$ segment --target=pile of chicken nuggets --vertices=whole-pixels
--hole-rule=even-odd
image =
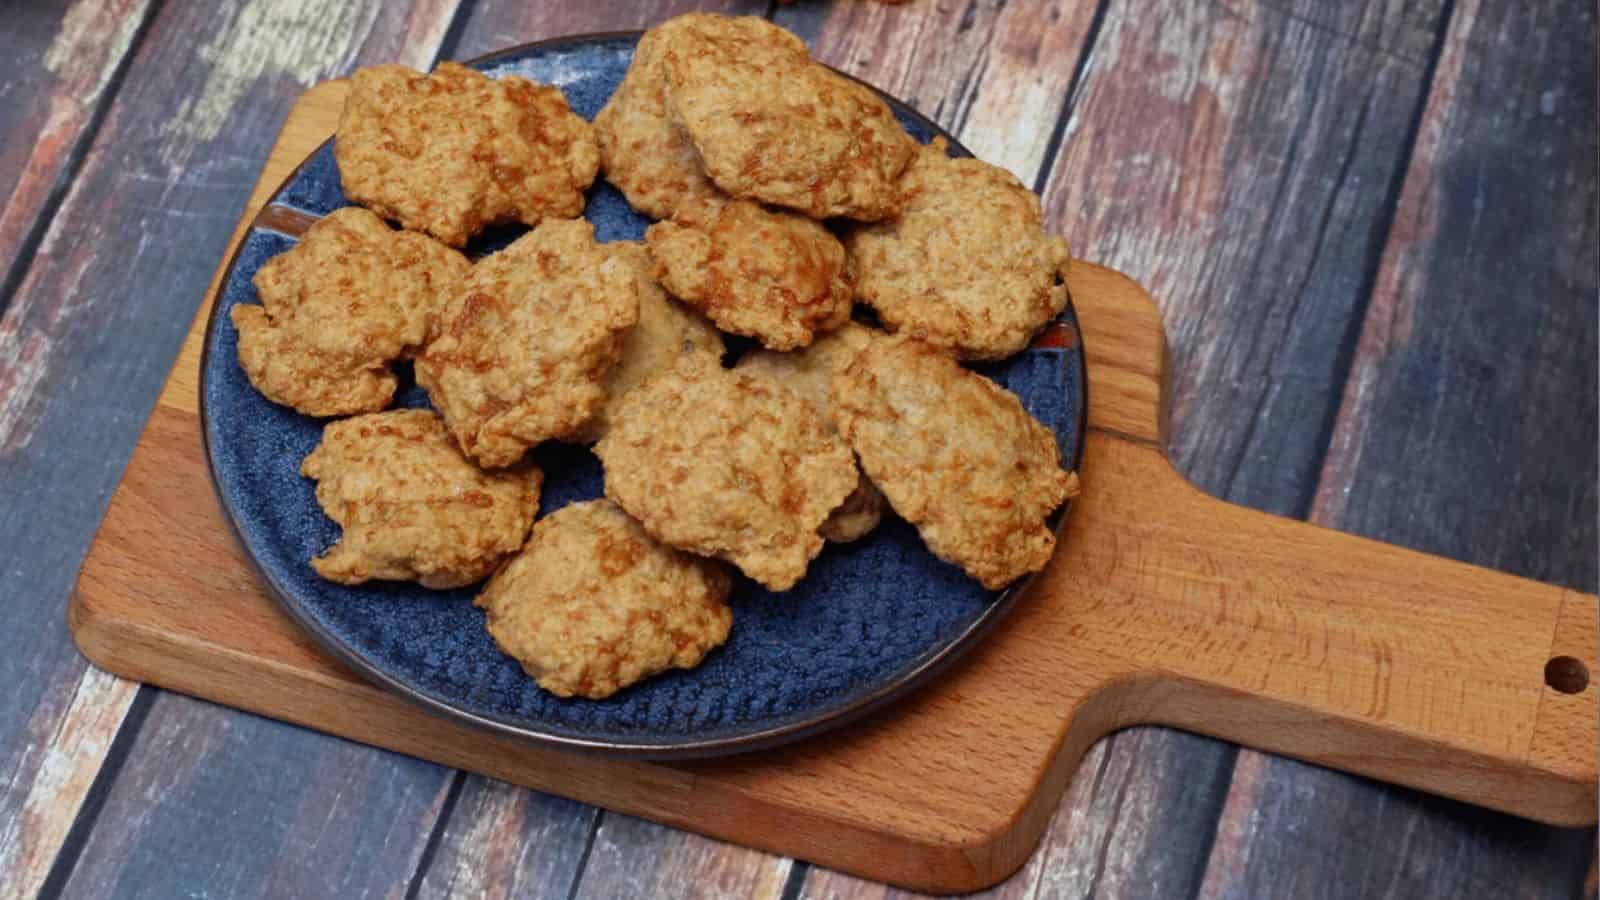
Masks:
[[[1015,395],[960,364],[1017,354],[1065,307],[1066,243],[1043,232],[1039,200],[1006,171],[973,159],[949,159],[943,141],[918,146],[874,92],[812,60],[799,38],[759,18],[689,13],[644,34],[625,79],[592,124],[571,111],[559,89],[445,63],[429,75],[388,64],[358,71],[336,135],[335,154],[349,206],[324,218],[254,276],[260,303],[233,307],[241,367],[266,398],[312,417],[334,417],[301,468],[343,536],[311,565],[321,577],[347,585],[392,578],[443,589],[479,583],[489,634],[548,692],[599,699],[669,668],[693,668],[730,634],[732,569],[776,592],[792,589],[827,542],[859,540],[890,510],[915,526],[932,552],[994,590],[1045,566],[1055,547],[1047,517],[1077,489],[1052,432],[1029,415]],[[604,499],[572,504],[536,522],[543,477],[526,452],[547,440],[590,444],[604,466]],[[585,192],[601,173],[654,223],[641,242],[599,243],[582,215]],[[460,249],[487,227],[508,222],[532,228],[504,249],[471,263]],[[390,409],[398,382],[392,366],[409,359],[433,409]],[[722,334],[740,335],[761,345],[730,362]]]

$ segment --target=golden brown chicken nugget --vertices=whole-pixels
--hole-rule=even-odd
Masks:
[[[841,328],[821,337],[802,351],[786,353],[764,350],[747,353],[734,368],[738,372],[772,379],[796,392],[818,411],[831,428],[835,428],[831,407],[831,384],[833,375],[875,340],[883,338],[881,333],[855,322],[846,322]],[[821,526],[820,533],[828,542],[845,543],[862,538],[879,524],[887,502],[865,474],[860,472],[857,487]]]
[[[627,394],[595,452],[605,465],[605,494],[633,516],[659,541],[694,553],[727,559],[761,584],[778,591],[792,588],[824,545],[817,528],[854,488],[858,479],[850,451],[809,404],[785,387],[691,359]]]
[[[571,218],[583,212],[585,193],[599,170],[599,149],[591,125],[571,111],[560,89],[513,76],[497,79],[448,61],[427,76],[399,65],[379,65],[357,70],[338,128],[334,150],[346,196],[409,229],[427,232],[457,248],[489,225],[514,222],[536,225],[547,218]]]
[[[671,369],[683,355],[701,356],[713,364],[719,364],[725,349],[720,333],[700,314],[671,299],[654,278],[652,261],[640,242],[620,241],[601,245],[605,251],[624,260],[634,275],[639,301],[639,322],[626,332],[621,357],[609,373],[605,382],[606,398],[599,412],[574,436],[575,440],[591,443],[603,436],[622,397],[657,373]]]
[[[621,191],[635,210],[654,219],[668,219],[686,202],[714,200],[722,195],[705,175],[696,150],[680,126],[671,121],[666,104],[662,53],[673,32],[693,26],[696,20],[710,14],[691,13],[672,18],[647,31],[639,41],[625,77],[594,121],[606,178]]]
[[[1044,234],[1039,199],[1007,171],[977,160],[948,158],[943,139],[937,139],[920,152],[900,181],[905,206],[897,219],[854,229],[846,237],[859,297],[876,308],[886,328],[949,349],[965,359],[998,359],[1018,353],[1066,304],[1065,275],[1070,257],[1065,240]]]
[[[833,380],[834,417],[872,479],[900,515],[915,525],[931,550],[942,559],[960,566],[989,589],[1000,589],[1022,575],[1043,568],[1052,555],[1056,539],[1043,520],[1070,495],[1073,477],[1061,468],[1055,435],[1028,414],[1016,396],[988,379],[966,370],[939,349],[899,336],[856,356]]]
[[[858,465],[858,481],[855,488],[829,516],[819,528],[819,534],[827,541],[835,543],[849,543],[863,538],[880,524],[888,502]]]
[[[501,650],[516,659],[541,687],[559,696],[600,699],[669,668],[693,668],[729,635],[733,615],[725,603],[732,581],[723,565],[661,545],[609,500],[570,504],[538,522],[524,550],[494,577],[474,602],[487,610],[487,628]]]
[[[699,16],[685,26],[671,30],[661,56],[666,75],[669,114],[690,138],[710,179],[723,193],[791,208],[818,219],[840,216],[872,222],[895,215],[899,202],[894,183],[916,148],[882,99],[866,87],[812,61],[799,38],[763,20],[751,17]]]
[[[624,333],[638,321],[639,309],[634,272],[627,262],[595,243],[591,224],[581,220],[550,220],[474,266],[470,274],[459,283],[440,316],[434,338],[416,362],[416,375],[466,454],[488,468],[509,465],[542,440],[574,436],[602,407],[607,376],[622,352]]]
[[[843,245],[821,224],[794,213],[767,209],[746,200],[693,205],[680,209],[676,221],[652,224],[645,237],[661,283],[670,294],[699,309],[723,331],[754,337],[771,349],[786,350],[809,345],[817,333],[833,329],[848,320],[853,300]]]
[[[252,279],[262,304],[240,304],[230,309],[230,319],[239,334],[238,359],[251,383],[269,399],[308,415],[323,417],[377,411],[389,406],[398,383],[389,364],[420,349],[443,296],[471,267],[463,255],[423,235],[394,231],[371,211],[347,206],[314,223],[295,247],[268,260]]]
[[[460,453],[442,422],[432,411],[409,409],[368,414],[326,424],[320,444],[302,461],[301,474],[317,481],[316,497],[324,512],[344,529],[341,539],[310,563],[322,578],[351,585],[373,580],[411,580],[436,589],[459,587],[486,578],[500,562],[522,546],[538,509],[543,474],[531,465],[495,473],[483,473]]]
[[[831,387],[833,374],[855,359],[856,355],[878,341],[886,339],[886,335],[861,323],[847,320],[840,328],[820,337],[804,350],[789,352],[758,350],[744,355],[734,367],[735,371],[772,378],[794,391],[821,413],[830,427],[834,427],[831,406]]]

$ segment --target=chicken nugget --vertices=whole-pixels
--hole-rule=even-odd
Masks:
[[[634,275],[639,301],[638,323],[626,332],[621,357],[606,377],[606,400],[599,411],[573,438],[589,444],[603,436],[622,397],[655,374],[672,368],[681,356],[698,355],[713,364],[719,364],[725,349],[720,333],[701,315],[668,297],[654,277],[650,257],[640,242],[619,241],[601,245],[605,251],[624,260]]]
[[[487,468],[514,464],[527,449],[547,439],[572,437],[599,411],[605,399],[607,375],[622,353],[624,335],[640,315],[634,271],[627,262],[594,242],[592,224],[581,220],[550,220],[475,266],[457,286],[440,316],[435,336],[416,363],[417,377],[465,453]]]
[[[998,590],[1024,574],[1042,569],[1053,553],[1055,537],[1043,520],[1071,494],[1075,478],[1061,468],[1055,435],[1028,414],[1016,396],[986,378],[965,369],[939,349],[905,337],[895,337],[858,355],[834,377],[832,393],[834,418],[870,476],[898,514],[916,526],[927,545],[940,558],[958,565],[988,588]]]
[[[432,411],[409,409],[367,414],[326,424],[320,444],[302,461],[301,474],[316,481],[316,497],[324,512],[344,529],[341,539],[310,564],[322,578],[352,586],[371,580],[410,580],[438,590],[475,583],[492,573],[498,564],[522,546],[538,509],[543,473],[531,465],[495,473],[484,473],[464,457],[452,441],[442,421]]]
[[[238,360],[252,384],[269,399],[307,415],[323,417],[379,411],[390,404],[398,382],[389,365],[421,347],[444,294],[471,268],[465,256],[423,235],[392,230],[377,215],[357,207],[345,207],[314,223],[295,247],[268,260],[252,279],[262,304],[239,304],[230,309],[230,320],[238,332]]]
[[[733,616],[725,601],[731,589],[731,576],[721,564],[661,545],[609,500],[570,504],[536,523],[526,548],[491,580],[475,602],[486,610],[487,629],[504,654],[514,657],[542,688],[558,696],[600,699],[669,668],[694,669],[709,651],[727,640]]]
[[[843,245],[821,224],[794,213],[767,209],[748,200],[690,205],[679,210],[677,220],[651,225],[645,239],[662,284],[672,295],[701,310],[722,330],[759,339],[767,348],[786,350],[809,345],[817,333],[833,329],[848,320],[853,300]]]
[[[846,322],[841,328],[819,338],[803,351],[786,353],[764,350],[746,354],[734,368],[737,372],[772,379],[797,393],[822,415],[830,428],[835,428],[831,407],[831,381],[834,374],[874,341],[882,337],[881,333],[855,322]],[[886,505],[885,499],[864,473],[859,473],[857,487],[821,526],[820,533],[828,542],[847,543],[862,538],[879,524]]]
[[[896,215],[899,203],[894,181],[914,153],[915,142],[905,133],[883,100],[867,87],[812,61],[799,38],[759,18],[703,15],[669,33],[661,54],[669,116],[689,137],[710,180],[727,195],[791,208],[817,219],[842,216],[871,222]]]
[[[858,478],[849,449],[805,400],[781,385],[690,359],[626,394],[596,452],[605,466],[605,494],[638,520],[657,540],[690,552],[727,559],[753,579],[778,592],[792,588],[824,545],[817,528],[854,488]]]
[[[545,219],[577,217],[584,208],[584,194],[598,173],[599,149],[591,125],[571,111],[560,89],[513,76],[497,79],[449,61],[427,76],[399,65],[379,65],[357,70],[338,128],[334,150],[345,195],[408,229],[426,232],[458,248],[489,225],[515,222],[536,225]]]
[[[887,328],[948,349],[966,359],[998,359],[1017,353],[1064,308],[1067,297],[1064,279],[1070,257],[1065,240],[1044,234],[1039,199],[1007,171],[976,159],[949,159],[943,139],[937,139],[920,152],[899,182],[905,204],[898,219],[853,229],[846,237],[859,298],[875,307]]]
[[[698,201],[714,200],[722,196],[703,171],[697,152],[682,129],[670,119],[666,104],[663,50],[673,32],[694,26],[695,21],[711,14],[691,13],[672,18],[645,32],[637,45],[627,74],[593,122],[601,152],[602,168],[608,181],[617,187],[636,211],[656,219],[670,219],[682,204]]]

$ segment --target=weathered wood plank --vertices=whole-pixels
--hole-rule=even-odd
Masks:
[[[26,5],[6,12],[6,27],[0,31],[0,54],[9,64],[0,91],[0,313],[32,255],[31,249],[94,129],[95,113],[105,104],[116,73],[148,12],[146,2],[80,2],[70,5]],[[0,792],[0,863],[7,884],[23,895],[38,890],[90,787],[94,775],[133,697],[134,685],[99,673],[80,680],[82,665],[56,614],[20,615],[0,641],[5,652],[0,674],[11,687],[0,698],[0,766],[7,788]],[[0,436],[14,427],[11,398],[39,344],[0,350]],[[1,585],[17,584],[20,564],[8,561]],[[0,595],[9,600],[12,592],[0,585]]]
[[[1578,895],[1594,845],[1593,830],[1556,829],[1289,760],[1242,750],[1200,894],[1204,898],[1292,897],[1413,900],[1473,897],[1569,898]]]
[[[544,896],[571,897],[601,814],[598,808],[460,772],[460,795],[453,809],[445,811],[447,825],[433,859],[422,864],[419,897],[515,898]]]
[[[780,900],[795,861],[726,844],[685,832],[668,829],[642,819],[608,812],[601,818],[587,862],[573,896],[585,900],[646,900],[658,897],[683,896]]]
[[[340,897],[401,896],[426,842],[414,826],[421,811],[440,809],[450,782],[439,766],[327,737],[169,693],[159,693],[121,773],[111,786],[98,820],[63,890],[70,897],[209,895],[235,897],[335,896]]]
[[[26,733],[27,751],[13,755],[12,777],[3,796],[5,811],[0,833],[0,867],[6,887],[20,897],[36,893],[46,883],[60,847],[64,843],[138,691],[140,685],[88,667],[76,681],[63,680],[52,687],[73,689],[65,708],[58,708],[51,697],[42,698],[25,727],[30,730],[47,724],[54,727],[49,733]]]
[[[1595,372],[1597,215],[1595,159],[1593,6],[1578,4],[1463,0],[1456,15],[1361,335],[1317,495],[1316,517],[1346,529],[1393,538],[1433,552],[1587,590],[1596,587]]]
[[[0,85],[0,262],[0,311],[10,299],[6,295],[27,264],[28,250],[58,199],[62,187],[92,132],[95,115],[148,12],[148,0],[78,0],[70,5],[23,4],[5,12],[6,26],[0,34],[0,57],[8,61],[8,70]]]
[[[1226,784],[1214,781],[1195,784],[1163,775],[1192,766],[1195,759],[1234,752],[1221,742],[1163,729],[1139,728],[1100,742],[1085,755],[1036,852],[1018,873],[993,889],[972,896],[977,900],[1029,900],[1040,897],[1185,897],[1196,879],[1192,854],[1152,852],[1145,836],[1162,833],[1161,823],[1152,819],[1176,820],[1204,827],[1213,819]],[[922,896],[822,869],[812,869],[800,895],[808,900],[905,900]]]
[[[87,153],[0,323],[0,482],[8,486],[8,502],[0,507],[0,544],[8,548],[0,598],[14,619],[0,643],[0,674],[11,687],[0,700],[0,758],[9,778],[0,796],[0,818],[17,825],[0,836],[0,856],[17,862],[35,887],[48,870],[134,696],[132,687],[87,669],[71,642],[61,613],[79,562],[287,106],[305,85],[361,61],[391,56],[403,41],[407,61],[426,66],[446,28],[451,4],[389,5],[257,2],[223,7],[169,3],[151,21]],[[107,798],[108,828],[87,830],[91,844],[115,832],[129,843],[128,870],[156,873],[165,852],[191,838],[232,842],[235,856],[250,855],[274,835],[310,834],[327,812],[308,805],[297,821],[277,821],[230,790],[179,792],[166,799],[163,814],[134,824],[115,818],[136,803],[117,793],[160,782],[172,746],[150,738],[132,741],[119,780]],[[285,761],[310,767],[337,759],[337,741],[175,698],[154,703],[144,726],[193,742],[192,762],[245,782],[269,772],[284,775],[281,797],[313,797],[315,777],[295,777]],[[103,55],[110,13],[75,11],[82,32],[57,53]],[[415,786],[378,795],[367,811],[379,819],[381,802],[424,807],[433,802],[429,791]],[[115,874],[104,864],[73,882],[87,892],[116,889]],[[218,759],[201,752],[216,735],[231,736],[240,752]],[[359,844],[352,866],[370,854],[383,835],[351,829]],[[83,83],[82,97],[101,87],[76,61],[62,71]]]
[[[463,24],[459,44],[454,54],[456,58],[468,58],[512,46],[563,35],[648,28],[673,15],[695,10],[744,15],[762,15],[769,5],[763,0],[709,0],[705,2],[690,0],[640,0],[626,4],[600,3],[525,4],[513,3],[492,3],[476,4]]]
[[[1182,472],[1209,492],[1249,506],[1304,517],[1346,365],[1340,351],[1358,318],[1375,238],[1390,215],[1388,192],[1402,172],[1443,1],[1381,0],[1334,4],[1304,3],[1112,3],[1092,55],[1045,194],[1049,213],[1081,255],[1126,272],[1144,284],[1163,306],[1173,352],[1172,456]]]
[[[1062,0],[1015,5],[993,0],[973,0],[961,3],[915,3],[900,5],[847,2],[830,5],[799,5],[780,10],[775,20],[807,39],[819,59],[893,94],[950,130],[979,157],[1006,168],[1030,184],[1043,167],[1054,125],[1065,107],[1075,63],[1085,43],[1094,18],[1095,4]]]
[[[1596,263],[1597,225],[1594,8],[1567,4],[1465,0],[1455,10],[1360,337],[1312,513],[1324,524],[1591,591],[1596,582]],[[1551,829],[1278,759],[1242,752],[1204,884],[1206,897],[1250,897],[1269,887],[1304,897],[1567,897],[1580,893],[1594,852],[1594,832]]]

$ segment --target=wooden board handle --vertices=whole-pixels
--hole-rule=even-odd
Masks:
[[[1085,491],[1069,524],[1067,559],[1043,577],[1036,600],[1054,616],[1066,616],[1073,643],[1058,650],[1073,712],[1066,747],[1083,747],[1103,733],[1138,722],[1170,725],[1556,824],[1586,824],[1596,821],[1597,690],[1588,675],[1596,661],[1596,598],[1228,504],[1195,490],[1173,470],[1160,448],[1094,429],[1087,446]]]

